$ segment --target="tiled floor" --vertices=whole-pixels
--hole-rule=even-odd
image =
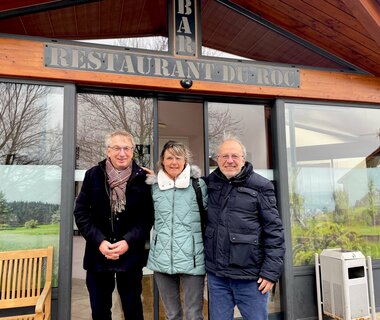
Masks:
[[[91,320],[91,316],[90,309],[89,300],[85,283],[84,279],[73,279],[72,286],[72,307],[71,314],[72,312],[71,320]],[[150,320],[153,319],[153,298],[152,294],[153,290],[153,281],[152,276],[144,276],[143,281],[143,296],[144,316],[146,320]],[[118,295],[115,289],[113,296],[113,305],[112,312],[114,320],[124,320]],[[160,305],[160,319],[164,320],[165,318],[163,312],[162,305]],[[207,310],[205,307],[205,315],[207,314]]]
[[[74,236],[73,244],[74,242],[73,250],[72,291],[71,320],[91,320],[91,313],[87,289],[85,283],[85,272],[82,267],[82,262],[85,242],[81,236]],[[143,293],[144,315],[146,320],[153,320],[153,276],[148,274],[143,277]],[[113,320],[124,320],[124,317],[122,313],[118,295],[115,289],[113,300],[113,306],[112,310],[113,316]],[[270,303],[270,308],[277,306],[279,306],[279,291],[274,298],[274,302]],[[164,320],[163,307],[164,306],[160,305],[160,319]],[[380,313],[377,312],[376,319],[380,320]],[[206,319],[207,310],[205,306],[204,314]]]
[[[85,282],[85,272],[82,267],[83,254],[85,245],[84,239],[80,236],[74,236],[73,243],[73,258],[72,281],[72,293],[71,316],[71,320],[91,320],[91,312],[88,294]],[[146,320],[150,320],[153,319],[153,276],[149,270],[144,271],[143,284],[143,292],[142,297],[144,309],[144,315]],[[116,289],[113,295],[113,309],[112,307],[113,320],[123,320],[124,318],[122,312],[118,294]],[[160,306],[160,319],[164,319],[162,306]]]
[[[89,300],[86,287],[84,280],[80,279],[75,279],[72,284],[72,313],[71,320],[91,320],[91,313],[90,309]],[[113,307],[112,309],[113,319],[118,320],[123,320],[124,318],[121,309],[119,298],[116,290],[113,296]],[[145,318],[148,320],[153,318],[151,310],[145,310]]]
[[[72,281],[72,295],[71,316],[71,320],[91,320],[91,312],[88,294],[85,282],[85,272],[82,267],[83,256],[85,245],[84,239],[80,236],[74,236],[73,241],[73,258]],[[144,309],[144,316],[146,320],[150,320],[153,319],[153,279],[152,272],[144,269],[143,286],[143,292],[142,297]],[[113,320],[124,320],[118,295],[116,289],[113,295],[113,309],[112,307]],[[162,303],[159,308],[160,311],[160,319],[165,320]],[[205,306],[204,314],[207,315],[207,310]]]

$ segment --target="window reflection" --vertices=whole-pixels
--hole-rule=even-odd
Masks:
[[[96,165],[106,157],[105,135],[114,130],[126,130],[133,135],[136,145],[134,152],[134,160],[140,165],[152,168],[153,160],[153,99],[149,98],[139,97],[93,94],[82,93],[78,95],[76,160],[75,189],[76,195],[80,191],[85,171]],[[79,233],[74,221],[72,281],[71,319],[77,319],[88,316],[90,308],[90,302],[85,282],[85,271],[82,266],[85,246],[85,240]],[[143,303],[144,313],[149,319],[153,319],[153,277],[150,271],[144,268],[143,287]],[[117,318],[122,316],[122,309],[115,289],[114,295],[112,313]]]
[[[80,94],[78,97],[78,120],[76,160],[76,168],[86,170],[95,165],[105,157],[105,151],[104,138],[106,134],[114,130],[125,130],[131,133],[134,137],[136,145],[134,152],[134,158],[139,165],[145,166],[149,167],[153,160],[152,144],[153,138],[153,100],[150,98],[108,95],[92,94]]]
[[[208,103],[208,129],[209,151],[210,156],[209,163],[210,171],[214,170],[217,165],[214,158],[218,147],[222,140],[224,135],[234,135],[241,139],[247,150],[247,155],[246,159],[253,164],[256,172],[273,181],[273,177],[272,168],[273,170],[270,122],[271,110],[269,107],[262,105],[249,105],[239,104],[217,103]]]
[[[59,250],[58,246],[60,219],[62,148],[63,100],[63,88],[48,86],[2,82],[0,86],[0,227],[0,251],[4,251],[45,247],[49,245],[55,245],[53,286],[57,286]]]
[[[314,260],[314,253],[324,249],[340,247],[349,250],[359,250],[373,258],[380,258],[380,149],[379,126],[380,110],[363,108],[292,104],[286,104],[287,140],[290,210],[292,225],[293,253],[294,265],[312,264]]]
[[[217,148],[222,141],[224,135],[233,135],[238,137],[246,147],[247,153],[247,161],[252,163],[256,172],[270,180],[273,180],[273,167],[271,133],[271,111],[270,107],[263,105],[233,104],[208,102],[208,130],[209,152],[210,157],[209,162],[210,171],[212,171],[218,166],[213,157],[217,153]],[[278,283],[271,293],[268,308],[270,314],[281,312],[280,299],[280,292],[281,288]],[[238,309],[235,307],[234,318],[239,319],[241,316]]]

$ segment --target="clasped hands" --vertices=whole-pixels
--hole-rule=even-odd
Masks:
[[[128,251],[129,247],[128,243],[124,240],[120,240],[120,241],[113,243],[108,242],[110,241],[104,240],[103,240],[99,247],[100,252],[105,256],[105,258],[112,260],[118,260],[121,255]]]

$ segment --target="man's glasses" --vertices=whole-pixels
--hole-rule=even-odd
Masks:
[[[123,147],[115,146],[108,146],[108,148],[112,149],[114,152],[119,153],[122,151],[128,152],[132,152],[134,149],[133,147],[127,146]]]
[[[234,161],[235,161],[239,160],[242,156],[238,154],[221,154],[217,156],[219,157],[217,158],[223,159],[221,160],[226,161],[230,159],[230,158]]]

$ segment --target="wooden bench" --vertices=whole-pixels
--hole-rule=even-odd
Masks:
[[[49,248],[0,252],[0,320],[46,320],[51,318],[51,292],[52,276],[53,254],[53,247],[49,246]],[[1,317],[1,309],[20,308],[22,307],[34,307],[34,313],[25,314],[13,316]]]

